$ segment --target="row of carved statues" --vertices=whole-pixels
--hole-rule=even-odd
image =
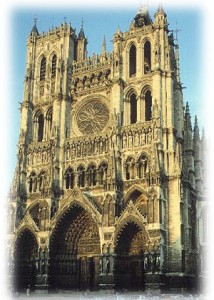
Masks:
[[[105,135],[92,138],[89,137],[77,139],[72,139],[67,142],[64,147],[65,149],[65,160],[67,161],[72,159],[90,156],[100,155],[109,153],[110,149],[130,149],[130,148],[146,146],[151,144],[153,140],[157,140],[158,136],[159,135],[155,134],[157,130],[150,127],[146,128],[142,128],[130,129],[129,127],[123,129],[121,133],[113,134],[111,136]],[[30,166],[38,164],[42,164],[50,162],[50,158],[52,154],[53,150],[49,147],[41,147],[36,145],[28,151],[27,156],[27,164]]]

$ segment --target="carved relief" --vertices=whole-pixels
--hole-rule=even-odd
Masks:
[[[109,119],[109,112],[107,108],[103,103],[96,100],[94,100],[82,106],[77,113],[77,124],[80,131],[84,134],[93,134],[102,131],[105,126],[106,126]]]

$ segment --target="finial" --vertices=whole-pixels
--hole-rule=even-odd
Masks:
[[[179,29],[178,28],[178,24],[176,20],[176,29],[174,31],[175,33],[175,37],[176,45],[178,45],[178,32],[182,31]]]
[[[102,54],[104,55],[106,52],[106,45],[105,34],[103,39],[102,46]]]
[[[82,16],[81,27],[83,30],[83,18]]]
[[[34,20],[34,24],[36,27],[37,23],[37,17],[35,13]]]
[[[52,16],[52,31],[54,27],[54,16]]]
[[[189,105],[187,101],[186,106],[186,114],[188,112],[189,114]]]
[[[66,23],[66,16],[64,16],[64,23]]]

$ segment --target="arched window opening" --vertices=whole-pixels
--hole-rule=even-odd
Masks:
[[[33,178],[31,177],[29,181],[29,192],[32,193],[33,187]]]
[[[137,102],[136,95],[134,94],[132,94],[130,98],[130,123],[133,124],[137,122]]]
[[[40,70],[40,80],[45,80],[46,70],[46,59],[44,56],[41,61]]]
[[[149,91],[147,91],[145,95],[145,121],[150,121],[152,117],[152,99],[151,92]]]
[[[125,165],[125,174],[126,180],[134,179],[134,173],[135,165],[135,161],[132,157],[128,157],[130,158],[127,158]]]
[[[52,123],[52,109],[51,107],[47,113],[46,118],[46,134],[47,138],[50,138],[51,137]]]
[[[107,169],[108,167],[106,163],[105,162],[101,164],[99,170],[100,183],[101,185],[105,184],[107,177]]]
[[[56,70],[57,56],[54,54],[52,58],[51,71],[51,76],[52,78],[56,76]]]
[[[31,193],[36,192],[37,188],[37,181],[36,174],[33,172],[32,172],[29,179],[29,193]]]
[[[74,187],[74,172],[72,168],[70,168],[66,171],[65,176],[65,181],[66,189],[73,189]]]
[[[45,186],[45,181],[46,179],[45,174],[46,176],[45,171],[42,171],[39,176],[39,191],[42,191]]]
[[[96,184],[96,169],[95,165],[91,165],[88,169],[88,180],[89,186],[95,186]]]
[[[79,166],[77,170],[78,174],[78,187],[84,187],[85,185],[85,168],[82,166],[80,166],[80,168]]]
[[[142,155],[141,156],[138,161],[138,177],[140,178],[144,178],[146,173],[148,160],[147,156],[144,154]]]
[[[38,118],[38,142],[41,142],[43,140],[44,128],[44,119],[43,114],[40,114]]]
[[[150,72],[151,70],[151,46],[149,41],[147,41],[144,45],[144,74],[146,74]]]
[[[136,49],[135,45],[133,45],[130,47],[129,58],[129,75],[130,77],[136,75]]]

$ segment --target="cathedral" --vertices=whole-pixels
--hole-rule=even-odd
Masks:
[[[10,279],[15,289],[21,291],[29,287],[33,290],[63,290],[134,289],[143,290],[160,289],[196,289],[200,271],[200,251],[198,225],[198,209],[202,204],[204,187],[203,140],[200,136],[197,117],[192,127],[189,105],[184,103],[180,75],[178,42],[169,28],[165,11],[159,6],[152,20],[147,8],[140,8],[126,32],[121,32],[119,27],[113,37],[113,52],[107,52],[104,38],[100,54],[87,55],[87,39],[82,25],[78,34],[66,21],[58,27],[50,29],[47,33],[38,33],[36,20],[27,40],[26,71],[24,81],[24,94],[21,106],[20,131],[17,154],[17,165],[10,193],[9,225],[8,244],[10,256]]]

